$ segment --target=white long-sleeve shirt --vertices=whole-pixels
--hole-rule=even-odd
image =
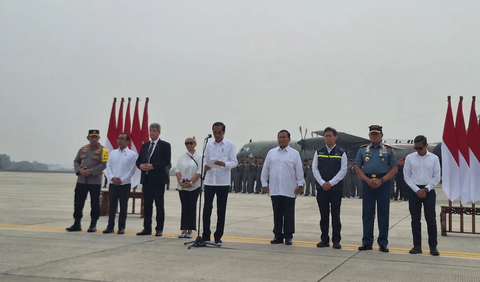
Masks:
[[[112,178],[116,177],[120,178],[122,182],[121,185],[127,184],[131,184],[131,179],[137,169],[136,164],[137,157],[137,153],[131,150],[127,146],[124,150],[116,149],[111,152],[106,166],[106,173],[109,183],[113,183]]]
[[[214,141],[207,143],[204,158],[205,164],[210,161],[216,160],[225,162],[225,167],[221,167],[213,168],[206,172],[204,183],[205,185],[216,186],[230,186],[231,176],[231,169],[237,166],[238,163],[236,155],[236,151],[234,143],[224,138],[222,141],[218,143]]]
[[[404,179],[408,186],[415,192],[419,191],[420,188],[416,185],[426,185],[427,190],[429,191],[433,190],[440,181],[440,163],[438,157],[434,154],[428,151],[423,157],[416,152],[410,154],[406,157],[403,171],[404,173]]]
[[[175,172],[180,173],[183,179],[188,179],[190,182],[196,174],[201,174],[201,160],[202,156],[195,151],[193,155],[188,152],[179,156]],[[194,183],[192,183],[192,187],[187,188],[183,188],[177,180],[177,187],[179,190],[192,191],[200,187],[201,183],[200,178]]]
[[[341,157],[341,167],[339,171],[329,182],[332,186],[335,186],[339,182],[344,179],[347,173],[348,164],[348,160],[345,152],[344,152]],[[326,182],[322,177],[320,171],[319,173],[318,164],[318,154],[316,150],[313,157],[313,160],[312,169],[315,180],[321,185],[322,185]],[[326,147],[328,152],[330,153],[336,145],[335,145],[331,148],[330,149],[327,145]]]
[[[278,146],[269,151],[266,157],[262,171],[261,176],[262,187],[269,187],[269,192],[270,196],[284,196],[292,198],[296,197],[294,190],[298,186],[303,186],[304,181],[302,161],[298,152],[298,151],[289,146],[282,149]]]

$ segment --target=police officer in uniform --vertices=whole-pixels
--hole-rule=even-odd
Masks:
[[[99,130],[93,129],[88,132],[87,140],[89,140],[89,144],[80,148],[74,160],[74,169],[77,176],[77,180],[74,197],[74,224],[66,229],[68,231],[81,231],[81,220],[83,216],[83,210],[87,194],[90,193],[91,207],[91,223],[88,232],[96,232],[96,225],[100,215],[100,193],[103,177],[103,171],[105,170],[109,155],[108,149],[101,145],[99,142],[100,137]]]
[[[313,173],[316,181],[317,197],[316,197],[321,217],[320,223],[321,235],[321,240],[316,247],[330,247],[329,226],[329,218],[331,212],[332,222],[332,238],[333,248],[337,249],[341,249],[340,241],[341,239],[341,228],[340,213],[342,198],[342,194],[344,187],[343,180],[347,172],[348,159],[345,152],[336,146],[337,132],[334,128],[328,127],[324,129],[324,137],[326,146],[315,152],[314,159],[312,166]]]
[[[363,181],[363,199],[362,203],[363,207],[362,217],[363,223],[363,232],[362,245],[358,248],[360,251],[367,250],[372,250],[374,235],[375,206],[377,206],[378,224],[379,231],[378,242],[380,251],[389,253],[388,244],[389,213],[390,201],[390,189],[392,179],[397,172],[398,167],[398,163],[394,149],[387,145],[382,143],[383,134],[382,127],[378,125],[373,125],[369,127],[369,138],[371,143],[366,145],[362,145],[357,154],[355,161],[355,169],[357,174]]]

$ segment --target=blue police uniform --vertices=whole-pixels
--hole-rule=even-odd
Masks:
[[[362,202],[363,208],[362,212],[363,228],[363,232],[362,245],[372,245],[374,237],[373,233],[375,214],[375,206],[377,205],[379,236],[377,241],[380,246],[388,246],[389,217],[390,197],[390,187],[392,179],[384,182],[379,188],[372,188],[363,180],[363,197]],[[361,166],[365,175],[369,178],[381,179],[393,167],[398,165],[398,161],[394,149],[381,143],[376,147],[371,144],[361,146],[357,154],[355,161],[355,165]],[[382,133],[382,126],[370,126],[370,133]]]

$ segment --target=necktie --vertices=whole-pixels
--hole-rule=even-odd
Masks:
[[[148,163],[149,163],[150,157],[152,153],[155,143],[152,141],[149,148],[148,153],[147,153],[145,162]]]

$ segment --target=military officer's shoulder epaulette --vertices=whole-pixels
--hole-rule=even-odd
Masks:
[[[384,144],[384,146],[390,148],[394,148],[392,146],[388,144]]]
[[[364,148],[364,147],[368,146],[368,144],[364,144],[360,146],[360,148]]]

